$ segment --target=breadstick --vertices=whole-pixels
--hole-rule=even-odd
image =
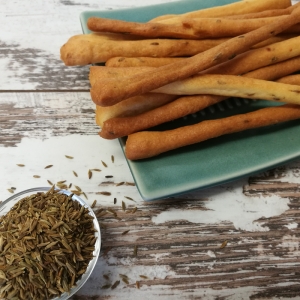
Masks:
[[[175,38],[194,39],[215,38],[234,37],[251,31],[273,22],[279,21],[284,16],[276,16],[276,17],[249,19],[236,19],[214,18],[198,18],[182,20],[179,24],[142,23],[94,17],[88,18],[87,25],[90,30],[96,32],[102,32],[125,33],[144,37],[145,38]],[[295,25],[287,29],[287,32],[300,32],[299,25]]]
[[[114,57],[112,58],[107,60],[104,66],[111,67],[144,67],[142,66],[158,67],[184,59],[185,58],[173,57],[161,57],[157,58],[151,57]]]
[[[300,56],[299,56],[292,58],[285,61],[281,62],[262,68],[257,69],[242,75],[245,77],[248,77],[267,80],[275,80],[277,79],[293,73],[297,71],[300,71]]]
[[[119,36],[124,36],[124,40],[120,39],[108,38],[106,34],[102,33],[94,33],[90,34],[84,34],[72,36],[60,49],[61,60],[68,66],[83,65],[106,62],[110,58],[118,56],[136,57],[140,56],[163,57],[191,56],[204,51],[222,43],[228,39],[214,39],[194,40],[180,39],[182,40],[166,39],[154,39],[140,40],[142,39],[129,40],[129,35],[115,35]],[[110,37],[115,36],[111,34],[108,36]]]
[[[277,101],[300,105],[300,87],[293,85],[284,84],[258,79],[249,78],[241,76],[231,75],[208,74],[204,75],[197,75],[191,78],[166,85],[158,89],[154,90],[154,92],[178,95],[187,95],[208,94],[232,97],[238,97],[252,99],[261,99],[273,101]]]
[[[118,117],[127,117],[137,115],[152,110],[168,103],[179,97],[175,95],[162,94],[156,93],[147,93],[142,95],[137,96],[126,99],[112,106],[106,107],[96,106],[96,123],[101,127],[103,127],[104,122],[111,119]]]
[[[272,64],[289,59],[293,57],[300,56],[300,36],[293,38],[289,39],[260,48],[248,51],[238,56],[231,60],[218,65],[207,70],[201,73],[220,74],[229,74],[238,75],[243,74],[270,64]]]
[[[100,80],[102,80],[106,78],[116,78],[128,76],[137,74],[154,69],[153,67],[131,67],[117,68],[102,66],[91,66],[90,69],[89,76],[89,80],[92,87],[93,87],[96,82]]]
[[[277,82],[291,84],[296,85],[300,85],[300,74],[293,74],[295,75],[290,75],[282,78],[277,81]]]
[[[290,0],[263,0],[265,1],[257,0],[252,0],[248,1],[244,0],[226,5],[213,7],[205,9],[198,10],[178,15],[168,15],[160,16],[151,20],[150,22],[173,23],[179,23],[182,19],[191,18],[201,18],[218,17],[235,15],[239,15],[256,12],[273,9],[279,9],[286,8],[292,5]]]
[[[197,112],[207,107],[225,100],[227,97],[223,96],[207,95],[199,95],[197,96],[183,96],[167,104],[160,107],[135,116],[129,117],[107,119],[103,124],[101,132],[99,134],[102,138],[111,139],[118,138],[124,136],[156,126]],[[300,75],[288,76],[284,75],[290,74],[300,69],[300,56],[296,59],[293,59],[267,67],[260,69],[265,71],[246,73],[244,76],[269,80],[274,80],[281,77],[277,82],[300,85],[298,82]]]
[[[290,14],[293,10],[299,6],[300,6],[300,3],[297,3],[286,8],[280,9],[266,10],[258,12],[250,13],[242,15],[238,15],[228,16],[224,18],[233,19],[245,19],[260,18],[276,16],[285,15]]]
[[[135,160],[149,158],[174,149],[197,143],[231,133],[243,131],[250,129],[262,127],[293,120],[300,118],[300,105],[283,105],[276,107],[271,107],[260,109],[256,111],[244,114],[235,115],[230,117],[214,120],[207,120],[194,125],[181,127],[173,130],[164,131],[160,132],[156,131],[140,132],[129,135],[126,143],[125,152],[126,157],[131,160]]]
[[[108,79],[104,81],[97,82],[91,90],[91,95],[92,99],[96,104],[104,106],[112,105],[125,99],[136,95],[145,93],[181,79],[187,78],[199,72],[221,63],[247,50],[252,46],[262,41],[280,33],[286,29],[299,22],[300,14],[300,8],[296,8],[290,15],[282,17],[280,21],[274,22],[252,31],[244,35],[233,38],[211,49],[205,51],[187,59],[156,68],[155,70],[132,76],[127,77],[121,80],[116,80]]]
[[[102,107],[96,106],[96,123],[101,127],[103,126],[103,122],[111,118],[124,116],[130,116],[142,113],[152,109],[156,108],[165,104],[177,98],[177,96],[173,95],[154,93],[147,93],[145,94],[129,98],[112,106],[106,107]],[[96,81],[104,78],[117,77],[121,77],[130,74],[136,74],[145,70],[150,69],[146,67],[142,68],[112,68],[100,66],[90,66],[90,72],[89,77],[91,86],[93,86]]]
[[[295,36],[280,35],[282,36],[277,36],[262,42],[251,48],[257,49],[262,48],[270,45],[270,48],[260,49],[259,52],[251,52],[247,51],[244,56],[243,53],[231,61],[242,60],[240,64],[233,63],[241,66],[237,67],[244,69],[246,65],[252,68],[256,68],[256,66],[261,67],[258,62],[266,61],[274,57],[281,58],[295,56],[296,54],[286,51],[287,47],[293,47],[293,51],[298,51],[298,41],[291,40]],[[107,60],[105,64],[108,67],[142,67],[146,66],[153,67],[158,67],[175,62],[186,58],[182,57],[126,57],[114,57]],[[224,63],[222,68],[225,70],[232,68],[230,62]],[[276,44],[280,42],[286,41],[289,39],[288,44]]]

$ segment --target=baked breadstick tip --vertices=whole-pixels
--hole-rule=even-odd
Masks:
[[[126,157],[131,160],[138,160],[152,157],[171,150],[197,143],[224,135],[255,128],[267,126],[300,118],[300,105],[283,105],[276,107],[271,107],[260,109],[256,111],[244,114],[236,115],[226,118],[221,119],[204,121],[194,125],[181,127],[173,130],[164,131],[160,132],[156,131],[146,131],[138,132],[128,136],[125,149]]]

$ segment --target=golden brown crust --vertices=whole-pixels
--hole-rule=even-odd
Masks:
[[[167,122],[183,117],[189,114],[195,113],[209,106],[226,99],[226,97],[211,95],[199,95],[197,96],[183,96],[167,104],[160,107],[141,114],[126,118],[113,118],[106,121],[103,126],[100,136],[110,139],[126,136],[132,133],[150,128],[158,125]],[[242,76],[268,80],[275,80],[282,77],[279,81],[290,84],[299,84],[295,81],[291,81],[295,76],[285,76],[300,70],[300,56],[292,59],[256,70],[245,74]],[[298,74],[296,78],[300,78]]]
[[[114,57],[106,61],[105,65],[108,67],[142,67],[146,66],[151,67],[158,67],[175,62],[181,60],[185,59],[184,58],[174,57],[156,57],[158,58],[150,57]]]
[[[223,63],[207,70],[201,73],[220,74],[230,74],[239,75],[244,74],[253,70],[261,68],[265,66],[274,64],[300,55],[300,36],[292,38],[263,47],[245,52],[231,60]]]
[[[246,51],[253,45],[272,36],[276,35],[295,24],[299,22],[300,12],[300,8],[293,11],[289,16],[282,17],[280,21],[274,22],[252,31],[242,36],[233,38],[225,42],[220,45],[182,61],[177,62],[157,68],[154,71],[146,72],[137,76],[130,76],[118,81],[114,80],[107,80],[95,85],[91,90],[91,95],[94,102],[99,105],[107,106],[112,105],[125,99],[136,95],[145,93],[175,81],[189,77],[208,68],[223,62],[231,58],[236,55]]]
[[[276,16],[274,17],[270,17],[250,19],[237,19],[215,18],[188,18],[181,21],[177,24],[145,23],[133,22],[111,19],[92,17],[88,19],[87,25],[90,30],[96,32],[106,32],[131,34],[144,37],[145,38],[176,38],[193,39],[216,38],[231,37],[243,34],[261,27],[267,24],[281,20],[283,16]],[[290,32],[299,32],[299,25],[295,25],[285,31]]]
[[[292,3],[290,0],[276,0],[278,1],[270,0],[263,0],[265,1],[257,0],[245,0],[226,5],[209,8],[186,13],[177,15],[168,15],[160,16],[151,20],[151,22],[172,23],[177,23],[181,20],[187,18],[202,18],[219,17],[226,16],[239,15],[267,10],[274,9],[284,9],[290,7]]]
[[[129,135],[126,143],[125,152],[127,158],[131,160],[137,160],[152,157],[171,150],[197,143],[223,135],[260,127],[267,126],[300,118],[300,105],[284,105],[277,107],[272,107],[260,109],[256,111],[244,114],[236,115],[226,118],[215,120],[207,120],[194,125],[182,127],[172,130],[159,132],[155,131],[151,132],[140,132]]]
[[[182,39],[178,40],[170,39],[138,39],[134,37],[129,40],[129,35],[121,34],[91,33],[93,34],[82,34],[71,37],[60,49],[61,60],[68,66],[83,65],[106,62],[110,58],[118,56],[135,57],[141,56],[158,57],[174,57],[191,56],[220,44],[227,39],[215,39],[193,40]]]
[[[119,117],[126,117],[138,115],[157,108],[170,102],[178,98],[176,95],[172,95],[155,93],[147,93],[145,94],[129,98],[112,106],[106,107],[96,106],[96,123],[101,127],[103,127],[104,122],[110,119],[113,119]]]

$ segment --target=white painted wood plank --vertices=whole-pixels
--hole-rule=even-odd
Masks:
[[[247,299],[251,297],[280,297],[288,293],[294,297],[298,296],[299,249],[300,245],[298,224],[300,219],[299,205],[300,195],[299,170],[300,162],[296,162],[249,179],[245,179],[232,183],[171,199],[146,203],[141,199],[135,186],[118,142],[104,140],[97,136],[98,129],[94,122],[94,106],[87,93],[0,93],[0,163],[1,201],[12,194],[7,190],[12,186],[17,188],[16,192],[36,186],[48,186],[47,180],[54,182],[62,180],[80,186],[87,196],[90,204],[97,199],[96,213],[98,209],[114,208],[120,219],[115,219],[111,213],[98,218],[107,228],[102,227],[102,254],[90,280],[72,299],[83,300],[88,298],[137,299],[141,297],[148,299],[178,299],[227,297],[227,299]],[[130,284],[122,283],[114,290],[100,288],[121,279],[119,274],[127,274]],[[128,208],[138,207],[135,214],[122,210],[122,200]],[[93,172],[92,178],[88,179],[88,169],[99,168],[102,172]],[[138,256],[133,255],[134,246],[138,244]],[[228,243],[225,248],[219,248],[225,239]],[[136,288],[135,281],[140,281],[140,289]],[[72,155],[74,159],[67,159],[64,155]],[[26,164],[23,168],[17,166],[18,163]],[[109,275],[109,280],[104,279],[103,274]],[[49,169],[43,168],[50,164],[54,166]],[[73,171],[78,172],[78,177],[74,176]],[[108,197],[102,192],[109,192]],[[128,229],[128,234],[121,235]],[[36,179],[33,175],[42,176]]]
[[[0,79],[0,90],[69,89],[67,88],[76,89],[89,88],[87,77],[88,68],[66,67],[60,59],[60,48],[71,36],[82,33],[79,16],[82,11],[89,10],[107,10],[140,6],[173,1],[169,0],[155,0],[139,1],[135,0],[123,1],[116,0],[112,1],[87,1],[57,0],[48,1],[36,0],[26,0],[22,1],[0,1],[0,25],[1,29],[0,42],[0,72],[2,75]]]

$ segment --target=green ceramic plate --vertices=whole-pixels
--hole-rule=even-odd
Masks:
[[[127,161],[141,196],[146,200],[152,200],[170,197],[199,189],[213,186],[238,179],[245,176],[263,171],[288,162],[300,157],[300,121],[291,122],[229,135],[217,138],[204,142],[172,151],[156,157],[139,161]],[[81,22],[84,33],[89,33],[85,23],[89,17],[93,16],[143,22],[162,14],[181,13],[197,9],[230,3],[235,1],[225,0],[185,0],[172,3],[122,10],[104,11],[88,11],[81,14]],[[195,123],[205,119],[225,117],[233,114],[249,112],[262,107],[278,104],[267,101],[252,101],[241,99],[231,99],[199,113],[167,124],[154,129],[159,130]],[[119,139],[123,151],[125,147],[125,139]]]

